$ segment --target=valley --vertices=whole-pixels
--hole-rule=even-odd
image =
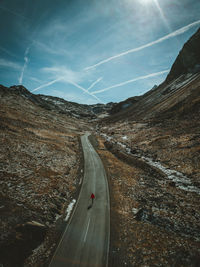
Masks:
[[[82,185],[85,171],[84,164],[87,154],[82,152],[81,139],[87,132],[91,143],[100,157],[106,170],[110,195],[110,242],[108,267],[123,266],[185,266],[198,267],[200,259],[200,183],[199,179],[200,161],[200,84],[199,59],[200,29],[188,41],[180,52],[166,80],[143,95],[132,97],[119,103],[84,105],[64,100],[56,97],[32,94],[22,85],[7,87],[0,85],[0,182],[1,186],[0,197],[1,227],[0,250],[0,265],[7,267],[35,266],[33,267],[49,266],[60,239],[70,220],[70,215],[76,204]]]

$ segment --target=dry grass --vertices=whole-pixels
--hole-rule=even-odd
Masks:
[[[103,147],[103,140],[99,138],[100,149],[98,151],[106,167],[109,179],[111,200],[111,242],[109,263],[109,267],[114,266],[166,266],[196,266],[199,259],[200,244],[189,238],[181,236],[180,233],[171,230],[167,228],[167,222],[163,221],[163,225],[152,222],[154,221],[137,219],[136,209],[144,209],[153,211],[154,216],[166,218],[173,214],[173,210],[167,210],[160,208],[153,202],[150,199],[154,197],[158,199],[160,195],[162,204],[162,195],[167,194],[178,194],[174,188],[163,188],[157,185],[150,186],[152,180],[157,179],[150,176],[141,169],[129,165],[121,161]],[[164,201],[162,205],[170,205],[171,200],[163,197]],[[171,203],[177,205],[176,201]],[[163,190],[166,190],[164,194]]]

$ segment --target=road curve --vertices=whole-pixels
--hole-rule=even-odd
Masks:
[[[81,140],[84,153],[84,177],[77,204],[60,242],[49,266],[50,267],[73,267],[78,266],[83,267],[106,267],[108,260],[109,243],[110,233],[110,209],[108,185],[105,171],[100,158],[92,146],[88,139],[89,133],[81,137]],[[92,208],[88,210],[87,208],[91,203],[90,194],[94,192],[95,198],[94,203]]]

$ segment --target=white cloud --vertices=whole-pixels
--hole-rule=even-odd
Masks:
[[[87,70],[92,69],[108,62],[112,60],[126,55],[132,53],[142,50],[148,47],[150,47],[156,44],[160,43],[164,41],[172,38],[176,36],[180,35],[184,33],[193,27],[198,25],[200,24],[200,20],[198,20],[179,29],[173,32],[158,39],[154,41],[141,46],[136,48],[131,49],[121,53],[108,58],[101,61],[91,66],[85,68],[85,70]]]
[[[127,84],[140,80],[146,79],[160,75],[164,74],[170,71],[169,69],[167,70],[158,72],[150,74],[143,76],[138,77],[130,80],[125,81],[121,83],[113,85],[103,89],[96,91],[92,92],[92,94],[96,94],[104,92],[109,90],[113,88],[120,87]]]
[[[52,67],[46,67],[41,69],[41,71],[45,72],[49,74],[55,79],[63,78],[62,79],[63,81],[67,81],[67,82],[71,81],[76,83],[80,83],[83,79],[83,74],[79,72],[74,71],[70,69],[65,66],[54,66]]]
[[[14,62],[2,59],[0,59],[0,67],[13,68],[11,69],[20,70],[21,69],[21,65],[18,64]]]

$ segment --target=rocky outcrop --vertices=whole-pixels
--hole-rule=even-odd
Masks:
[[[185,43],[183,47],[175,61],[166,79],[167,84],[168,83],[173,80],[179,77],[180,75],[193,72],[199,72],[200,70],[200,27],[197,32]]]
[[[140,97],[138,96],[134,96],[136,97],[132,97],[118,103],[113,105],[113,106],[109,112],[111,115],[114,114],[115,114],[126,109],[130,107],[134,104],[138,102],[140,99]]]
[[[152,89],[143,95],[138,97],[133,97],[114,105],[110,112],[111,116],[103,120],[106,122],[121,121],[144,120],[144,119],[148,120],[157,119],[162,120],[171,117],[178,117],[180,118],[188,114],[197,116],[199,113],[199,109],[200,71],[200,54],[199,50],[200,44],[200,28],[189,40],[183,47],[172,67],[170,72],[165,81],[158,86],[154,86]]]
[[[200,84],[200,73],[191,74],[183,75],[168,84],[164,83],[156,88],[151,90],[142,96],[136,101],[126,108],[124,109],[119,109],[119,112],[112,114],[107,119],[106,117],[102,123],[106,123],[122,121],[132,121],[155,120],[161,120],[172,117],[176,118],[189,115],[190,116],[198,116],[199,112],[199,106],[200,98],[199,100]],[[121,107],[119,103],[117,107]]]

